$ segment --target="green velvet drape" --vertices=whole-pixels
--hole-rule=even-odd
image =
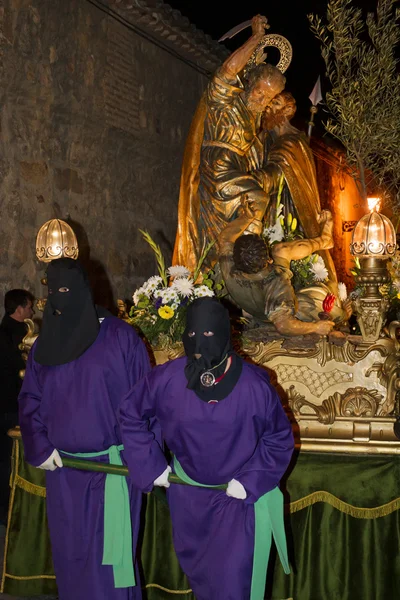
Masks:
[[[275,600],[291,598],[295,600],[396,600],[400,594],[400,456],[365,456],[305,453],[295,457],[284,484],[288,511],[287,528],[293,571],[290,576],[285,576],[277,560],[272,585],[272,592],[267,596]]]
[[[45,594],[56,594],[57,590],[52,561],[47,523],[45,494],[45,476],[44,471],[36,469],[27,464],[24,459],[22,442],[14,440],[13,451],[9,520],[6,537],[1,587],[0,591],[11,595],[22,596],[31,596]]]
[[[170,600],[175,596],[187,600],[194,600],[194,596],[191,592],[190,586],[177,561],[172,542],[172,532],[168,506],[160,502],[153,494],[148,494],[147,500],[144,535],[141,556],[146,588],[147,600]]]
[[[289,576],[285,575],[277,561],[273,584],[272,599],[279,600],[290,598],[294,600],[397,600],[400,596],[400,511],[396,511],[384,517],[373,519],[358,519],[341,512],[326,503],[319,503],[292,514],[288,531],[291,543],[293,574]]]
[[[290,560],[294,569],[290,576],[284,575],[278,561],[272,565],[266,597],[275,600],[398,600],[400,592],[400,456],[365,456],[303,453],[295,457],[283,485],[286,503],[286,518]],[[28,596],[56,593],[56,585],[53,572],[45,509],[44,473],[27,465],[23,458],[22,444],[19,440],[14,446],[10,523],[7,533],[2,591],[11,595]],[[147,600],[170,600],[174,597],[195,600],[187,580],[180,568],[173,550],[171,528],[167,506],[151,495],[147,495],[144,533],[140,549]]]

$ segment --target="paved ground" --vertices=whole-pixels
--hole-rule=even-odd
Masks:
[[[0,525],[0,559],[1,573],[2,571],[3,559],[3,555],[5,535],[5,527],[2,525]],[[0,594],[0,600],[26,600],[26,597],[20,597],[12,596],[4,594]],[[35,596],[35,600],[57,600],[56,596]]]

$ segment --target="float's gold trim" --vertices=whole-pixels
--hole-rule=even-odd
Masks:
[[[30,482],[16,474],[15,479],[15,486],[16,486],[31,494],[33,494],[45,498],[46,496],[46,488],[42,486],[39,486]]]
[[[53,575],[45,575],[25,576],[17,576],[6,573],[5,572],[5,577],[16,580],[26,580],[47,579],[55,579],[57,578]]]
[[[9,537],[9,533],[12,513],[15,495],[15,490],[16,488],[14,480],[11,490],[9,504],[7,524],[4,550],[3,569],[2,578],[0,588],[0,593],[3,593],[4,589],[4,585],[6,574],[7,553],[8,549]],[[17,441],[13,441],[13,455],[15,449],[15,477],[17,476],[18,470],[19,449]]]
[[[178,595],[183,595],[187,594],[192,593],[192,589],[184,590],[171,590],[162,586],[158,584],[148,584],[144,587],[147,588],[156,588],[168,593]]]
[[[400,498],[393,500],[386,504],[377,507],[369,508],[356,507],[339,499],[339,498],[326,491],[317,491],[294,502],[290,503],[290,512],[293,513],[301,510],[318,502],[323,502],[329,504],[338,510],[355,518],[362,519],[373,519],[386,516],[395,511],[400,509]]]

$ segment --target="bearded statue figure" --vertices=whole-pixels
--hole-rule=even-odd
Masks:
[[[263,113],[261,125],[263,132],[260,137],[264,140],[264,164],[271,169],[278,169],[282,172],[285,182],[280,200],[284,207],[285,214],[290,213],[297,218],[299,224],[298,229],[306,239],[318,237],[320,230],[320,223],[321,205],[317,182],[314,158],[306,136],[289,123],[296,111],[296,101],[288,91],[283,91],[272,100]],[[328,249],[320,249],[318,252],[323,259],[328,272],[328,279],[327,283],[329,290],[337,296],[337,278],[334,263]],[[275,224],[276,206],[271,203],[266,212],[265,223],[270,226]]]
[[[265,37],[265,30],[268,26],[266,18],[259,15],[252,19],[252,35],[246,43],[229,57],[213,76],[199,104],[191,126],[186,146],[182,171],[178,218],[178,227],[173,260],[174,264],[182,264],[192,269],[196,264],[204,244],[216,240],[224,227],[236,217],[242,199],[245,195],[265,208],[268,204],[271,192],[275,189],[280,176],[280,167],[264,165],[263,145],[260,138],[262,114],[272,99],[284,89],[285,79],[280,69],[268,64],[259,64],[249,71],[243,84],[240,76]],[[209,267],[217,261],[217,250],[213,246],[207,258]]]

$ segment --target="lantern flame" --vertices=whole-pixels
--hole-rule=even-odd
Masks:
[[[376,211],[377,213],[380,209],[380,205],[381,201],[380,198],[374,197],[369,197],[368,199],[367,197],[368,207],[370,211],[371,212]]]

